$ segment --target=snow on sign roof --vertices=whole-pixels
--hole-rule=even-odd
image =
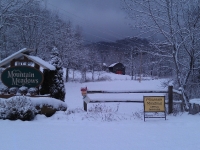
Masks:
[[[0,67],[5,66],[9,64],[11,60],[21,58],[19,57],[23,56],[23,53],[27,54],[28,53],[35,51],[30,49],[24,48],[11,55],[1,61],[0,62]]]
[[[29,59],[41,66],[46,69],[53,70],[57,69],[55,67],[55,66],[52,65],[38,57],[34,56],[26,55],[24,53],[24,57],[25,56]]]
[[[45,61],[38,57],[34,56],[26,55],[29,54],[31,52],[35,51],[31,49],[23,48],[25,49],[22,49],[6,58],[1,61],[0,62],[0,67],[1,67],[9,66],[10,65],[10,61],[14,60],[12,59],[17,59],[22,57],[24,56],[28,58],[30,60],[37,64],[45,69],[53,70],[57,69],[54,66]]]

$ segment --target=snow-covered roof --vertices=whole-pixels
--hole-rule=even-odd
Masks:
[[[9,56],[1,61],[0,62],[0,67],[5,67],[10,65],[10,61],[14,60],[12,59],[17,59],[22,57],[24,56],[28,58],[30,60],[37,64],[45,69],[53,70],[57,69],[54,66],[45,61],[40,58],[35,56],[27,55],[28,54],[31,52],[35,51],[30,49],[25,48],[23,49],[22,49],[15,53]]]
[[[34,56],[26,55],[24,53],[24,57],[25,55],[29,60],[33,60],[32,61],[46,69],[53,70],[57,69],[54,67],[56,66],[54,66],[47,62],[38,57]]]
[[[119,63],[119,62],[115,63],[114,63],[109,66],[110,67],[112,67]]]
[[[16,59],[17,59],[23,56],[23,54],[27,54],[34,51],[35,50],[24,48],[20,50],[15,53],[14,53],[1,61],[0,62],[0,67],[1,67],[5,66],[9,64],[11,60]]]

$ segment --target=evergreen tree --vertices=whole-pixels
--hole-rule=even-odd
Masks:
[[[54,47],[51,52],[51,59],[50,64],[54,65],[56,69],[55,72],[55,74],[52,80],[53,80],[52,85],[50,88],[50,93],[52,97],[59,99],[63,101],[64,101],[65,95],[65,90],[63,77],[63,73],[62,62],[59,56],[58,48]]]

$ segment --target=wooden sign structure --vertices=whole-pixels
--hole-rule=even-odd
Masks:
[[[165,103],[165,96],[145,96],[143,97],[144,105],[144,120],[145,122],[145,118],[161,118],[165,118],[166,121]],[[146,114],[146,113],[150,113],[152,112],[162,112],[164,113],[164,117],[160,116],[149,116],[147,117]]]
[[[15,67],[10,67],[4,70],[1,75],[1,79],[4,85],[6,85],[8,87],[20,87],[25,86],[30,88],[31,87],[37,87],[42,84],[43,80],[43,73],[39,70],[33,67],[29,66],[13,66]]]
[[[39,87],[43,82],[44,79],[43,74],[40,70],[40,66],[44,70],[49,70],[53,71],[57,69],[52,65],[38,57],[30,55],[31,52],[34,52],[34,50],[25,48],[20,50],[6,58],[0,61],[0,68],[3,68],[4,71],[0,74],[0,77],[2,82],[5,86],[9,88],[14,87],[19,87],[17,88],[24,86],[29,88],[33,87],[37,87],[38,89],[38,96],[39,94]],[[12,97],[13,95],[6,91],[6,93],[0,94],[0,98],[5,98],[5,94],[6,96],[7,94],[6,98]]]

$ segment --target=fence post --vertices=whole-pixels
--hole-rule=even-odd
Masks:
[[[174,113],[173,112],[173,86],[168,86],[168,114]]]
[[[81,91],[83,98],[83,107],[86,112],[87,110],[87,104],[84,99],[87,97],[87,87],[83,87],[82,89],[81,87]]]
[[[87,111],[87,103],[84,101],[83,100],[84,111]]]

